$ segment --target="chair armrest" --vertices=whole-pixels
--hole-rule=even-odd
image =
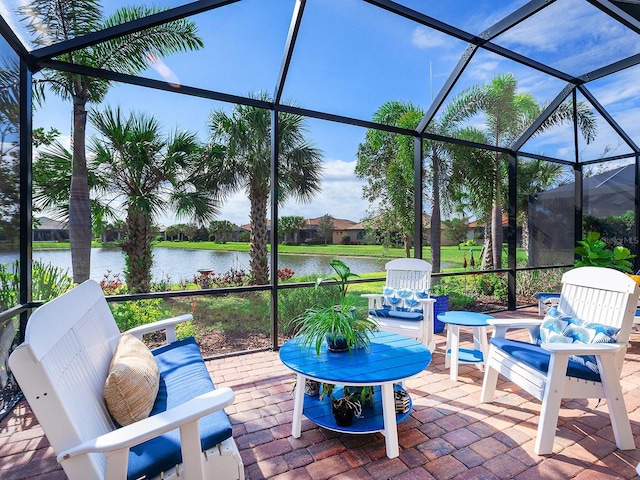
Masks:
[[[505,338],[507,330],[516,329],[528,329],[531,342],[534,342],[538,335],[539,328],[543,320],[539,319],[491,319],[486,322],[490,325],[494,327],[493,338]]]
[[[382,294],[361,294],[361,297],[369,299],[368,300],[368,309],[375,309],[382,308],[383,296]]]
[[[161,330],[166,330],[166,340],[169,344],[176,341],[175,325],[194,319],[192,314],[184,314],[182,315],[139,326],[126,331],[123,333],[128,333],[141,340],[143,335],[149,333]]]
[[[542,324],[542,320],[530,319],[491,319],[486,321],[487,323],[494,326],[512,329],[527,328],[538,327]]]
[[[87,441],[61,452],[57,457],[58,462],[76,456],[91,453],[107,453],[130,448],[167,432],[194,422],[200,418],[228,406],[234,401],[235,395],[229,387],[222,387],[196,397],[174,408],[112,431],[108,433]]]
[[[591,344],[577,343],[542,343],[540,346],[551,353],[567,353],[570,355],[591,355],[614,354],[626,345],[615,343],[595,343]]]

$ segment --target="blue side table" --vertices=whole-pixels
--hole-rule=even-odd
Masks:
[[[327,352],[325,341],[322,346],[320,354],[316,355],[314,347],[301,347],[302,338],[296,337],[286,342],[280,349],[279,356],[284,365],[297,374],[292,425],[292,436],[298,439],[301,435],[301,420],[303,414],[312,421],[321,426],[335,431],[361,434],[381,431],[385,438],[386,450],[388,458],[396,458],[399,454],[397,424],[407,418],[411,410],[403,414],[396,414],[394,398],[394,385],[422,372],[431,363],[431,353],[425,345],[413,339],[397,334],[382,331],[371,333],[371,347],[342,353]],[[337,425],[331,413],[330,399],[325,397],[323,401],[304,394],[305,379],[309,379],[344,386],[375,386],[373,406],[363,406],[364,418],[356,420],[351,426],[341,427]]]
[[[437,318],[447,326],[447,339],[446,348],[445,367],[450,367],[450,379],[457,381],[459,363],[476,363],[480,369],[484,366],[484,360],[488,353],[488,348],[487,333],[486,329],[489,325],[488,320],[493,320],[492,316],[480,313],[461,311],[450,311],[438,314]],[[471,327],[473,331],[474,349],[459,348],[460,327]]]

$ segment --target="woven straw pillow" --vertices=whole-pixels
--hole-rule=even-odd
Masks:
[[[127,425],[148,417],[154,404],[159,388],[159,370],[157,362],[147,347],[135,337],[129,334],[122,334],[110,365],[109,371],[104,388],[104,395],[108,410],[114,419],[122,426]]]

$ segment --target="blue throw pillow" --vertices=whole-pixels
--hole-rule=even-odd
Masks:
[[[403,300],[396,295],[396,290],[392,288],[385,287],[383,291],[383,307],[391,310],[395,310],[402,306]]]
[[[548,311],[540,327],[540,333],[537,343],[581,343],[585,344],[596,343],[615,343],[620,330],[614,327],[601,324],[594,322],[590,322],[577,318],[564,315],[558,311],[557,306],[553,306]],[[571,355],[569,359],[586,367],[595,373],[599,373],[595,355]]]
[[[406,300],[405,299],[405,304],[408,308],[410,312],[423,312],[423,304],[419,301],[429,298],[429,291],[412,291],[412,297]]]
[[[539,329],[538,345],[541,343],[571,343],[574,342],[563,335],[563,332],[569,323],[566,318],[557,310],[557,306],[553,306],[548,309]]]

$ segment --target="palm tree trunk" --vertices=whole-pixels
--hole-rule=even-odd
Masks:
[[[251,225],[250,240],[250,266],[253,283],[259,285],[268,284],[269,278],[268,253],[267,247],[268,241],[267,216],[268,185],[255,184],[259,182],[253,182],[250,186],[249,198],[251,203],[250,210],[250,221]]]
[[[80,283],[88,279],[90,274],[91,238],[91,215],[85,145],[87,114],[85,107],[87,101],[83,99],[74,95],[73,102],[73,148],[72,175],[69,204],[69,232],[72,262],[73,282]]]
[[[440,272],[441,268],[441,215],[440,192],[439,186],[440,184],[440,178],[439,159],[434,151],[432,156],[433,190],[430,237],[431,249],[431,261],[434,274]]]
[[[523,213],[522,230],[522,247],[524,252],[526,252],[528,258],[530,258],[529,245],[529,226],[528,215]]]
[[[411,252],[412,238],[410,234],[404,231],[403,236],[405,252],[405,256],[406,258],[410,258],[411,256]]]
[[[494,268],[499,269],[502,267],[502,250],[503,236],[502,213],[502,195],[499,163],[500,161],[499,154],[496,153],[494,163],[494,201],[492,209],[492,250],[493,264]]]
[[[482,254],[481,269],[484,270],[492,269],[494,265],[493,259],[492,238],[492,223],[493,222],[489,221],[485,223],[484,242],[482,250]]]
[[[125,261],[125,276],[127,284],[131,293],[140,293],[149,292],[151,280],[151,269],[153,261],[151,242],[151,223],[149,218],[143,213],[136,212],[129,210],[126,221],[126,239],[123,243],[122,248],[126,256]]]

